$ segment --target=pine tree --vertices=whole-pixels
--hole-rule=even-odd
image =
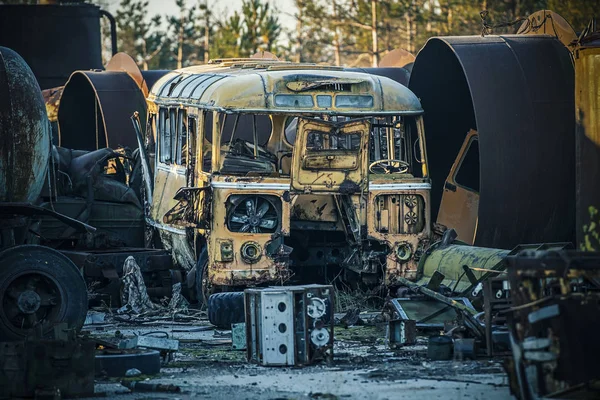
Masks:
[[[161,52],[165,41],[165,33],[159,29],[161,22],[161,16],[155,15],[149,22],[146,18],[147,14],[148,1],[138,0],[121,0],[119,7],[115,17],[117,23],[118,35],[117,34],[119,51],[125,52],[134,58],[140,67],[145,70],[149,69],[151,61]]]

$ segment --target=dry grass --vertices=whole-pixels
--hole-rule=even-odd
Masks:
[[[379,311],[383,305],[385,300],[380,291],[378,290],[367,290],[344,288],[334,288],[335,313],[344,313],[349,310],[358,308],[361,312],[368,311]]]

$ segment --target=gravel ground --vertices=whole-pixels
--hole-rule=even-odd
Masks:
[[[181,393],[132,392],[120,384],[117,378],[98,379],[95,386],[96,396],[118,399],[195,399],[199,398],[231,400],[236,399],[422,399],[511,399],[505,374],[502,369],[500,359],[429,361],[426,356],[426,338],[419,338],[418,344],[391,351],[385,344],[385,326],[361,326],[335,329],[334,361],[332,365],[315,365],[301,368],[262,367],[245,362],[245,352],[232,349],[230,332],[214,330],[202,322],[193,325],[154,323],[141,326],[107,325],[99,328],[88,326],[91,336],[114,342],[121,338],[154,331],[166,332],[174,338],[180,340],[180,349],[169,363],[164,364],[159,375],[128,378],[149,383],[172,384],[181,387]]]

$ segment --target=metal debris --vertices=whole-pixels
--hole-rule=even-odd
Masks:
[[[106,313],[90,311],[88,311],[84,324],[84,326],[87,325],[104,324],[106,321]]]
[[[281,366],[301,366],[311,364],[320,360],[331,362],[333,358],[334,320],[332,311],[334,306],[333,287],[328,285],[305,285],[301,286],[275,287],[262,289],[246,289],[245,294],[246,330],[248,360],[262,365]]]
[[[179,350],[179,341],[173,339],[163,338],[147,335],[140,335],[133,338],[122,341],[119,345],[119,349],[126,349],[145,348],[171,352]]]
[[[512,393],[522,400],[527,400],[542,397],[559,397],[568,392],[578,398],[596,398],[598,394],[591,383],[600,379],[600,368],[596,360],[600,347],[597,337],[600,326],[598,315],[600,311],[600,292],[596,283],[600,275],[600,253],[588,253],[576,251],[531,251],[508,257],[508,276],[512,290],[513,306],[507,310],[513,358],[507,365]]]
[[[232,330],[231,334],[232,338],[232,348],[236,350],[246,350],[246,323],[238,323],[236,324],[232,324]]]
[[[416,343],[417,337],[416,321],[412,320],[399,320],[395,319],[389,321],[387,329],[387,335],[389,347],[393,349],[408,345],[412,345]]]

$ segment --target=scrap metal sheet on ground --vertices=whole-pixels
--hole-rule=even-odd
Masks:
[[[436,219],[446,177],[468,131],[475,128],[479,133],[480,153],[480,196],[475,246],[511,248],[520,243],[573,241],[575,212],[574,71],[569,51],[554,37],[529,35],[481,36],[431,38],[417,56],[408,86],[421,100],[423,107],[431,176],[433,181],[432,200],[432,220]]]

